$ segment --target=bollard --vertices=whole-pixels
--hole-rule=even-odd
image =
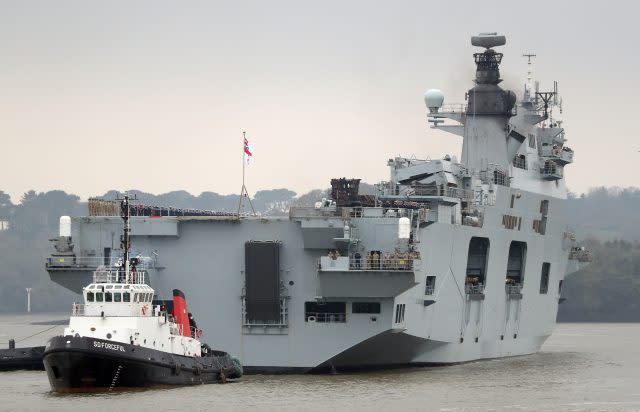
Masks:
[[[9,349],[15,349],[15,341],[14,339],[10,339],[9,342]]]

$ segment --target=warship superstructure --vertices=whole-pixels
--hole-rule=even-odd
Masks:
[[[311,207],[291,207],[288,216],[258,217],[234,214],[142,207],[132,219],[135,246],[149,257],[149,280],[157,292],[178,284],[190,297],[190,306],[204,319],[201,324],[220,347],[233,348],[248,371],[301,371],[414,364],[451,363],[537,352],[554,328],[564,277],[590,261],[589,253],[578,246],[566,223],[564,168],[571,164],[574,152],[565,145],[565,133],[558,116],[561,102],[556,89],[543,93],[528,80],[522,100],[499,86],[502,54],[493,50],[507,42],[504,36],[484,32],[470,41],[481,50],[473,55],[477,67],[475,85],[466,93],[466,104],[445,106],[442,92],[430,89],[425,96],[430,126],[462,137],[461,161],[450,155],[433,161],[398,157],[387,160],[391,180],[377,184],[375,196],[358,193],[359,179],[333,179],[331,195]],[[71,227],[55,240],[56,251],[45,263],[52,280],[79,293],[97,265],[105,264],[117,254],[120,223],[116,206],[106,200],[91,200],[89,217],[73,217]]]

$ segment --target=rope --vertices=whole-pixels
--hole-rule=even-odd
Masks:
[[[23,338],[16,340],[15,343],[18,343],[33,337],[42,333],[44,333],[54,328],[62,326],[63,325],[54,325],[42,331],[41,331]]]

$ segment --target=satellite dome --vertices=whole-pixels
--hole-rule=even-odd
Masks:
[[[444,99],[444,95],[440,90],[436,89],[431,89],[426,92],[424,96],[424,100],[426,105],[432,113],[437,113],[438,109],[442,106]]]

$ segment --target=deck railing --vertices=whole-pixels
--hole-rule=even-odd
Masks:
[[[332,313],[310,312],[305,312],[305,321],[312,323],[346,323],[346,313]]]
[[[509,283],[505,284],[505,292],[509,295],[514,295],[519,294],[523,291],[522,290],[523,285],[520,283]]]
[[[67,256],[53,256],[46,258],[46,268],[65,267],[92,270],[101,266],[108,267],[114,267],[121,262],[121,258],[112,256],[76,256],[71,255]],[[146,270],[155,267],[155,263],[154,260],[148,257],[141,257],[137,268]]]
[[[118,283],[141,284],[146,284],[146,271],[142,270],[130,271],[128,279],[123,269],[118,270],[113,268],[107,269],[99,269],[94,272],[93,277],[93,283]]]
[[[338,257],[334,258],[329,256],[323,256],[318,259],[316,264],[319,271],[379,271],[383,272],[394,271],[413,271],[419,258],[399,257],[384,257],[376,259],[371,257],[370,254],[359,258],[353,257]]]
[[[587,250],[579,249],[574,249],[570,251],[569,255],[569,259],[572,260],[577,260],[581,262],[592,262],[593,258],[591,252]]]
[[[282,328],[288,326],[288,302],[289,296],[281,296],[279,300],[280,302],[280,311],[278,319],[274,321],[268,320],[270,321],[265,320],[251,319],[247,311],[247,307],[246,296],[241,296],[242,304],[242,325],[248,327],[277,327]]]
[[[484,285],[480,283],[476,284],[465,284],[465,294],[470,295],[480,295],[484,294]]]

